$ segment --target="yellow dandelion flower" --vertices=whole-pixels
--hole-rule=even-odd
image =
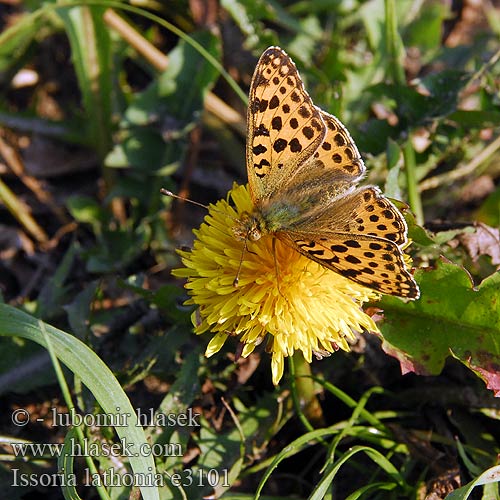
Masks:
[[[245,186],[235,186],[229,194],[234,203],[234,208],[224,199],[209,207],[209,212],[200,228],[194,231],[196,237],[192,251],[179,251],[185,267],[172,271],[175,276],[187,279],[186,287],[191,298],[186,303],[199,306],[192,317],[196,335],[210,330],[214,335],[207,348],[206,355],[210,356],[219,351],[229,336],[236,336],[243,345],[242,355],[246,357],[269,335],[268,349],[272,355],[272,380],[277,385],[283,374],[285,357],[291,356],[297,351],[301,351],[306,361],[310,363],[313,355],[327,355],[338,349],[349,350],[349,340],[355,340],[354,332],[365,330],[378,331],[374,322],[361,308],[362,303],[380,297],[377,293],[311,261],[269,234],[256,241],[247,241],[247,250],[244,242],[235,237],[232,226],[235,219],[240,219],[244,213],[251,213],[253,208],[249,192]],[[238,286],[233,284],[238,275]]]

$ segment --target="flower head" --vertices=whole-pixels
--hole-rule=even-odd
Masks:
[[[317,264],[283,243],[271,234],[266,234],[256,241],[244,241],[236,237],[233,228],[235,222],[254,210],[248,190],[245,186],[236,186],[228,193],[234,203],[234,208],[224,199],[211,206],[203,224],[194,232],[196,237],[192,251],[179,251],[185,268],[173,270],[174,276],[187,278],[186,288],[191,297],[187,303],[199,306],[193,317],[195,333],[200,334],[210,330],[214,335],[207,348],[206,355],[210,356],[219,351],[229,336],[238,336],[243,346],[242,356],[247,356],[269,335],[268,349],[272,354],[272,382],[277,385],[283,374],[285,357],[293,355],[295,351],[301,351],[306,361],[311,362],[313,355],[327,355],[338,349],[349,350],[348,340],[355,340],[354,331],[369,330],[378,331],[374,321],[360,309],[362,303],[379,297],[377,293]],[[235,277],[239,281],[235,287]]]

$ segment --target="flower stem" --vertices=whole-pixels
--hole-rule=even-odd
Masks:
[[[415,216],[417,224],[422,225],[424,222],[424,217],[421,199],[416,178],[416,165],[415,152],[412,145],[410,136],[409,136],[403,148],[403,153],[406,175],[406,180],[409,204]]]
[[[297,414],[308,430],[312,430],[313,426],[319,426],[324,424],[323,412],[315,392],[314,382],[312,378],[311,367],[309,363],[305,360],[301,352],[297,351],[289,360],[290,364],[292,395]]]

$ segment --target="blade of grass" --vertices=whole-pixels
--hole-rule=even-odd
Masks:
[[[329,452],[329,460],[333,462],[336,453],[337,447],[344,438],[346,436],[359,420],[362,412],[365,411],[365,407],[369,399],[372,394],[380,394],[384,392],[382,388],[375,386],[370,389],[363,394],[358,403],[355,407],[350,418],[349,419],[348,424],[332,441]]]
[[[348,462],[355,455],[362,452],[375,463],[383,471],[393,480],[394,487],[398,487],[402,488],[404,492],[408,493],[409,488],[401,475],[394,465],[384,456],[376,450],[367,446],[354,446],[345,453],[342,457],[329,467],[324,475],[315,488],[308,500],[319,500],[323,499],[341,466]],[[388,489],[387,487],[388,483],[384,483],[384,489]]]
[[[312,377],[316,382],[320,384],[334,396],[342,402],[349,408],[356,408],[360,404],[356,400],[352,398],[346,393],[334,385],[316,377]],[[375,427],[383,431],[387,431],[387,430],[383,423],[374,416],[373,414],[366,410],[361,406],[359,409],[359,413],[358,418],[362,418]],[[381,388],[380,393],[383,393],[383,388]],[[379,393],[380,392],[374,390],[373,392]]]
[[[465,500],[469,498],[471,494],[473,489],[477,486],[485,485],[494,483],[498,483],[500,480],[500,466],[495,466],[486,470],[474,480],[462,487],[454,491],[447,496],[445,500]]]
[[[78,438],[77,435],[76,428],[71,428],[66,434],[61,452],[58,458],[58,466],[59,472],[63,475],[64,479],[61,488],[65,500],[82,500],[78,494],[75,486],[72,484],[73,472],[74,457],[72,453],[72,441]]]
[[[20,59],[22,59],[22,55],[26,52],[40,31],[43,18],[51,8],[43,5],[32,13],[20,15],[16,22],[3,31],[0,35],[0,72],[3,73]],[[2,74],[2,78],[6,75]]]
[[[396,485],[395,483],[381,482],[375,482],[377,483],[372,483],[364,486],[364,487],[358,489],[347,497],[346,500],[356,500],[363,497],[368,499],[367,493],[378,492],[381,490],[387,491],[391,491],[395,489]]]
[[[72,400],[70,391],[63,374],[60,364],[54,351],[50,336],[48,334],[44,323],[39,320],[38,325],[41,331],[51,359],[62,393],[70,414],[76,411]],[[74,432],[78,439],[81,446],[84,446],[85,437],[82,428],[82,424],[73,427]],[[100,484],[96,486],[99,495],[102,500],[111,500],[103,484]],[[91,456],[85,456],[85,459],[91,473],[94,475],[98,473],[97,469],[93,461]],[[68,474],[68,470],[64,471]]]
[[[33,218],[30,213],[29,209],[9,188],[0,178],[0,199],[9,211],[30,234],[39,242],[48,242],[48,237],[44,231]]]
[[[398,32],[397,25],[397,17],[395,4],[394,0],[384,0],[385,8],[385,47],[387,59],[386,75],[395,83],[399,85],[405,85],[406,83],[405,75],[403,66],[404,48],[403,44]]]
[[[406,86],[406,81],[403,64],[404,50],[404,46],[397,29],[397,20],[395,2],[394,0],[384,0],[386,33],[385,48],[387,55],[387,63],[386,76],[399,86]],[[412,145],[410,131],[408,131],[409,134],[403,147],[403,154],[405,166],[406,178],[406,184],[410,206],[415,215],[416,220],[419,225],[423,225],[424,219],[422,204],[417,184],[415,152]]]
[[[420,194],[419,193],[416,172],[416,164],[415,151],[409,137],[403,147],[403,154],[405,167],[408,198],[409,203],[412,210],[415,215],[415,219],[418,225],[423,225],[424,221],[424,217]]]
[[[119,410],[120,416],[127,414],[128,426],[115,428],[118,436],[130,445],[130,463],[135,475],[146,477],[156,474],[155,464],[152,454],[142,453],[140,447],[147,442],[144,431],[140,424],[136,413],[129,400],[112,372],[97,355],[82,342],[69,334],[47,324],[43,325],[49,337],[57,358],[79,377],[86,386],[90,390],[105,413],[115,415]],[[15,336],[31,340],[47,348],[47,343],[40,328],[40,324],[37,319],[11,306],[4,304],[0,304],[0,335]],[[159,500],[159,493],[156,487],[139,486],[144,500]]]
[[[112,142],[112,127],[111,122],[113,97],[112,92],[112,58],[110,34],[103,19],[105,7],[99,6],[77,6],[78,2],[72,2],[77,5],[67,8],[56,8],[57,13],[63,22],[70,43],[73,62],[77,76],[84,106],[88,119],[88,126],[84,132],[102,160],[110,150]],[[125,221],[125,211],[122,201],[118,198],[113,198],[111,202],[112,210],[118,220]],[[106,168],[102,171],[108,193],[115,184],[116,172],[112,169]]]
[[[118,10],[124,10],[146,18],[160,25],[180,38],[189,44],[203,56],[212,66],[216,68],[232,89],[239,96],[243,103],[247,104],[248,100],[246,95],[231,76],[225,69],[222,64],[199,43],[194,39],[174,25],[162,18],[143,9],[113,0],[86,0],[84,4],[88,6],[93,5],[101,6]],[[75,3],[61,2],[57,4],[58,9],[69,8],[74,7]]]
[[[67,8],[56,7],[57,13],[63,22],[70,43],[73,62],[77,76],[84,107],[88,117],[89,126],[86,131],[99,155],[102,159],[107,154],[111,145],[112,84],[111,59],[111,46],[109,32],[103,20],[104,7],[95,6],[91,8],[86,6],[74,6]]]
[[[125,40],[155,68],[159,71],[165,71],[168,65],[168,57],[160,51],[146,39],[112,9],[108,9],[104,15],[105,22],[121,36]],[[214,94],[210,91],[206,94],[205,101],[205,105],[206,109],[231,127],[241,135],[245,137],[246,131],[246,121],[244,117]]]
[[[262,489],[274,470],[275,470],[282,461],[302,451],[306,446],[322,441],[322,437],[326,437],[338,432],[338,430],[332,427],[328,428],[325,428],[312,431],[305,434],[296,439],[274,457],[271,463],[265,472],[260,482],[254,497],[254,500],[259,500]]]

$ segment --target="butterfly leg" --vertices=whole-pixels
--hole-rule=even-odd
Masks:
[[[276,244],[277,238],[273,236],[272,243],[272,247],[273,257],[276,275],[276,281],[279,294],[288,302],[288,298],[282,293],[280,285],[280,275],[279,268],[276,251]]]
[[[242,250],[238,267],[237,271],[236,276],[233,281],[233,287],[238,287],[239,280],[239,276],[241,271],[243,261],[244,253],[248,251],[248,247],[247,245],[248,237],[244,238],[244,246]]]
[[[249,238],[251,241],[250,234],[251,230],[248,230],[245,235],[244,237],[238,236],[238,239],[242,239],[244,242],[244,246],[242,250],[236,276],[233,281],[233,287],[237,287],[239,283],[239,277],[241,270],[244,256],[246,252],[251,252],[249,253],[255,254],[255,252],[253,252],[248,248],[248,244]]]

